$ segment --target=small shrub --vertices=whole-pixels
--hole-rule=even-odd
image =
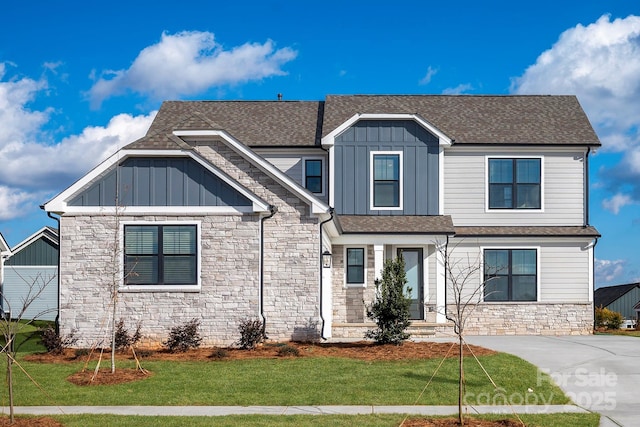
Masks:
[[[229,357],[229,353],[226,349],[222,348],[216,348],[209,357],[209,358],[218,360],[223,359]]]
[[[240,332],[240,338],[236,345],[243,349],[253,349],[260,343],[268,338],[264,332],[264,327],[263,322],[257,319],[246,319],[241,321],[238,327],[238,331]]]
[[[141,322],[137,323],[135,332],[131,335],[126,327],[122,318],[116,323],[115,340],[115,346],[116,350],[121,351],[125,350],[131,346],[135,346],[142,338],[141,331]]]
[[[154,350],[150,350],[146,349],[148,350],[137,350],[136,353],[138,357],[144,358],[152,356],[154,354]]]
[[[283,357],[298,357],[299,355],[299,351],[296,347],[288,345],[284,345],[278,348],[277,352],[278,356]]]
[[[52,327],[50,326],[41,331],[41,341],[48,353],[55,354],[61,354],[65,349],[74,345],[79,340],[75,335],[75,329],[66,335],[61,335]]]
[[[78,358],[86,356],[90,354],[90,349],[84,348],[79,348],[74,350],[74,354],[75,358]]]
[[[608,330],[614,330],[619,329],[624,321],[624,319],[621,313],[610,310],[601,306],[595,308],[595,320],[597,328],[605,328]]]
[[[182,325],[176,326],[170,329],[169,337],[167,341],[162,344],[167,347],[170,352],[184,352],[190,349],[199,347],[202,340],[199,333],[198,329],[200,325],[200,321],[194,318]]]

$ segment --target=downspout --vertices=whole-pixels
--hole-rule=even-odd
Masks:
[[[585,158],[585,189],[586,187],[585,194],[585,227],[589,225],[589,195],[589,155],[592,147],[588,146]],[[597,238],[596,241],[597,244]]]
[[[593,274],[593,279],[592,277],[593,285],[592,283],[593,289],[591,294],[595,296],[596,285],[595,276],[595,270],[596,266],[595,259],[595,249],[598,242],[598,237],[594,237],[593,250],[592,248],[593,252],[594,253],[592,262],[593,262],[592,270]],[[593,330],[595,333],[596,327],[596,316],[595,312],[596,308],[595,304],[595,300],[596,299],[592,298],[593,310],[593,317],[592,321],[593,326]]]
[[[264,245],[264,222],[268,219],[273,217],[277,212],[277,206],[269,205],[270,214],[261,218],[260,225],[260,252],[259,267],[260,271],[259,280],[259,296],[260,316],[262,320],[262,334],[264,338],[266,331],[266,318],[264,314]]]
[[[325,333],[324,335],[325,324],[325,320],[323,314],[323,259],[322,261],[323,253],[323,225],[333,220],[335,210],[331,207],[329,211],[330,217],[326,220],[321,222],[319,226],[320,245],[319,246],[319,264],[320,268],[319,273],[319,283],[320,287],[319,298],[320,298],[319,311],[321,323],[321,338],[326,341]]]
[[[60,315],[60,302],[61,268],[61,261],[60,252],[61,240],[61,236],[60,217],[54,217],[51,212],[47,212],[48,217],[56,221],[58,225],[58,246],[57,269],[57,313],[55,319],[55,331],[59,336],[60,330],[60,323],[59,319]],[[44,210],[44,204],[39,207]]]

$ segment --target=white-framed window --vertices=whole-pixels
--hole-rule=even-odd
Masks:
[[[371,210],[401,210],[403,202],[403,153],[400,151],[372,151],[370,155],[370,206]]]
[[[315,194],[320,195],[325,195],[324,170],[324,159],[320,157],[306,157],[302,159],[303,163],[303,184],[306,189]]]
[[[539,293],[539,248],[482,248],[484,267],[484,289],[483,296],[485,302],[500,302],[537,301]]]
[[[542,211],[544,195],[543,188],[543,158],[539,156],[521,157],[495,156],[486,156],[486,163],[487,177],[486,204],[487,210],[496,211],[534,210]]]
[[[361,247],[345,247],[344,258],[345,282],[346,287],[366,287],[367,265],[367,249],[365,245]]]
[[[127,222],[122,225],[123,282],[122,291],[195,291],[200,289],[200,227],[198,222]]]

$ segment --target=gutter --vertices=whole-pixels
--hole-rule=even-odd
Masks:
[[[262,333],[263,337],[266,337],[266,318],[264,314],[264,243],[264,222],[268,219],[272,218],[277,212],[277,207],[273,205],[269,205],[270,214],[261,218],[260,221],[260,246],[259,269],[260,270],[259,277],[259,298],[260,316],[262,320]]]
[[[56,334],[60,334],[60,300],[61,278],[61,259],[60,254],[61,240],[61,234],[60,217],[54,217],[51,212],[47,212],[48,217],[56,221],[58,226],[58,246],[57,269],[57,313],[55,319],[55,328]],[[44,204],[39,207],[44,211]]]
[[[319,312],[321,323],[321,337],[323,340],[327,340],[324,333],[325,325],[325,320],[323,314],[323,262],[322,258],[323,250],[323,225],[333,220],[335,211],[334,208],[330,208],[329,213],[331,217],[326,220],[321,222],[319,226],[320,245],[319,246],[319,274],[319,295],[320,301],[319,308]]]

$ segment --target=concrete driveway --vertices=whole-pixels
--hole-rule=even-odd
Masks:
[[[602,414],[601,427],[620,426],[629,427],[640,426],[640,338],[609,335],[587,336],[470,336],[466,338],[469,343],[516,355],[536,365],[543,371],[549,373],[554,380],[576,404],[592,411]]]

